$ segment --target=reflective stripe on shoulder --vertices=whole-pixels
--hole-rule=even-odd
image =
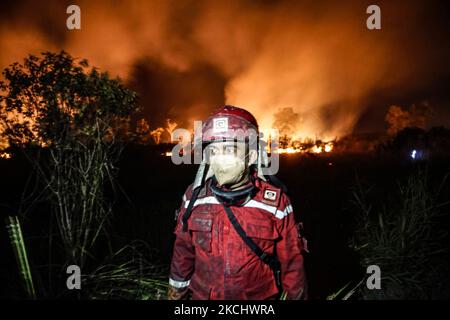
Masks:
[[[243,206],[246,207],[257,208],[265,210],[273,214],[276,218],[281,219],[293,212],[292,205],[288,205],[284,210],[279,210],[275,207],[263,203],[255,200],[250,200]],[[194,207],[199,205],[206,204],[221,204],[214,196],[209,196],[211,197],[206,197],[198,199],[194,202]],[[186,200],[183,207],[187,208],[189,204],[190,200]]]
[[[213,196],[209,196],[211,197],[207,197],[201,198],[196,200],[194,204],[194,207],[202,204],[220,204],[219,201]],[[187,208],[189,204],[190,200],[186,200],[188,201],[185,201],[184,207]]]
[[[176,288],[182,288],[186,287],[190,284],[190,280],[184,281],[178,281],[171,278],[169,278],[169,285]]]
[[[284,210],[278,210],[276,207],[268,205],[258,201],[253,200],[249,200],[244,206],[245,207],[259,208],[267,211],[273,214],[276,218],[281,219],[293,212],[293,210],[292,205],[288,205]]]

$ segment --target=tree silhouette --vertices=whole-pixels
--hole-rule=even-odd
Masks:
[[[67,262],[83,266],[88,255],[107,221],[111,208],[103,195],[106,182],[113,181],[116,163],[128,132],[130,117],[137,110],[136,94],[123,86],[119,79],[111,79],[107,74],[89,66],[87,61],[72,58],[67,52],[56,53],[45,52],[40,57],[29,55],[22,63],[14,63],[3,71],[4,81],[0,82],[0,106],[2,107],[0,116],[4,129],[4,134],[11,145],[19,146],[23,150],[44,150],[45,157],[39,157],[33,154],[29,156],[44,184],[45,195],[50,199],[51,207],[54,212],[66,254]],[[37,149],[28,147],[37,145]]]

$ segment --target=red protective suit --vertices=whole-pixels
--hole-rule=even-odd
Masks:
[[[278,291],[272,270],[256,256],[240,237],[230,222],[222,205],[216,198],[210,189],[210,178],[201,191],[194,205],[188,224],[188,232],[183,232],[181,219],[189,203],[193,189],[189,186],[183,197],[183,201],[177,217],[177,225],[175,229],[176,239],[173,251],[169,282],[172,287],[183,289],[188,287],[192,292],[192,299],[269,299],[277,295]],[[252,238],[261,249],[268,253],[276,253],[281,264],[283,290],[287,292],[287,299],[307,298],[306,279],[302,254],[303,240],[300,236],[288,196],[269,183],[255,177],[256,195],[242,206],[231,206],[234,214],[248,236]]]

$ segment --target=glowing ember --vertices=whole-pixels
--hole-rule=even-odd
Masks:
[[[304,144],[298,144],[295,146],[297,147],[289,146],[285,148],[278,148],[277,152],[280,154],[306,153],[314,153],[319,154],[324,152],[327,153],[333,152],[334,144],[333,142],[328,142],[324,144],[319,142],[318,143],[312,146],[308,146]]]
[[[290,147],[288,148],[279,148],[278,151],[279,154],[290,153],[297,153],[302,151],[298,149],[295,149]]]
[[[322,146],[313,146],[312,151],[314,153],[322,153],[323,151],[323,150]]]
[[[0,158],[5,159],[11,159],[12,155],[10,153],[6,152],[2,152],[1,154],[0,152]]]

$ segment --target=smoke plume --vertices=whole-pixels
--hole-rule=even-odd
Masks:
[[[390,135],[394,135],[401,130],[408,127],[415,127],[423,129],[426,129],[432,110],[428,103],[424,103],[416,105],[414,103],[408,110],[404,110],[402,107],[394,105],[390,107],[386,116],[385,121],[389,124],[388,133]]]
[[[404,92],[421,89],[424,84],[449,73],[447,32],[434,26],[437,9],[422,2],[377,1],[382,13],[382,30],[370,30],[366,29],[366,8],[370,3],[348,1],[311,2],[293,1],[201,1],[197,0],[177,1],[158,0],[114,1],[51,1],[41,2],[23,0],[7,3],[0,14],[0,67],[3,68],[31,53],[35,54],[47,50],[65,50],[76,57],[85,58],[100,69],[121,77],[141,95],[141,103],[151,128],[164,127],[167,117],[175,120],[180,127],[191,128],[194,120],[204,119],[217,105],[226,103],[243,107],[254,113],[262,129],[267,130],[275,122],[274,115],[280,109],[289,108],[303,120],[295,134],[299,136],[319,136],[325,139],[350,133],[367,106],[369,97],[385,90]],[[81,30],[68,31],[65,24],[67,16],[66,9],[72,3],[81,7]]]

